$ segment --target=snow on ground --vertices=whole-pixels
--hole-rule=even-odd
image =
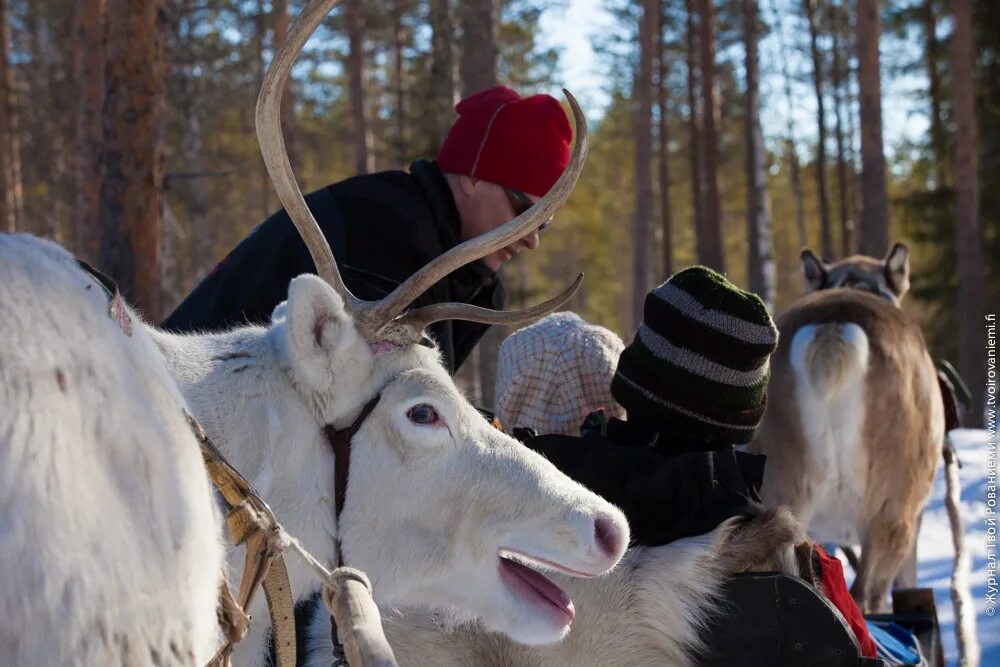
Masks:
[[[995,484],[996,450],[989,447],[987,430],[960,429],[952,432],[952,439],[958,451],[962,467],[959,472],[962,486],[961,500],[962,514],[965,525],[966,547],[972,560],[971,591],[975,607],[979,641],[982,649],[981,666],[986,667],[1000,667],[1000,619],[987,613],[989,607],[995,612],[999,605],[996,600],[996,541],[990,548],[993,559],[992,586],[993,602],[987,604],[987,594],[990,588],[988,576],[987,474],[990,465]],[[957,663],[953,607],[950,596],[950,582],[954,555],[951,539],[951,529],[945,505],[945,479],[942,465],[938,470],[931,499],[924,513],[918,541],[918,586],[934,588],[947,664],[953,665]]]

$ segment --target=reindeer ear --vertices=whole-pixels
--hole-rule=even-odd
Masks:
[[[827,284],[827,271],[821,260],[820,261],[810,249],[806,248],[801,251],[801,258],[805,280],[808,288],[812,291],[823,289]]]
[[[909,271],[908,248],[904,243],[896,243],[887,254],[884,260],[885,265],[884,272],[886,281],[889,287],[895,294],[897,298],[901,298],[909,290]]]
[[[349,345],[351,340],[358,338],[352,319],[345,309],[342,298],[321,279],[313,275],[302,275],[290,281],[287,305],[284,307],[286,347],[294,372],[298,378],[317,391],[327,390],[333,379],[333,373],[337,365],[339,353]]]

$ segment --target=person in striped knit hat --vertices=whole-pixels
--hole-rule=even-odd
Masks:
[[[622,352],[611,386],[611,393],[627,412],[630,425],[649,431],[653,447],[664,453],[691,451],[709,451],[752,441],[765,409],[770,356],[777,347],[778,331],[759,296],[736,287],[721,274],[700,265],[679,272],[646,295],[643,320],[631,344]]]
[[[734,445],[751,442],[765,407],[770,355],[777,346],[777,330],[760,298],[735,286],[719,273],[698,265],[677,273],[646,296],[643,321],[632,342],[621,353],[613,376],[609,379],[611,394],[626,411],[628,419],[611,418],[587,429],[584,438],[550,435],[528,439],[525,444],[546,456],[565,473],[624,509],[636,543],[653,546],[708,532],[730,517],[756,515],[762,509],[758,492],[763,478],[764,457],[736,451]]]
[[[627,420],[611,419],[592,437],[541,436],[526,441],[565,473],[624,509],[635,544],[655,546],[708,532],[730,517],[752,517],[762,510],[758,492],[763,477],[764,457],[735,450],[734,445],[752,441],[765,408],[770,356],[777,347],[778,332],[761,299],[736,287],[719,273],[697,265],[678,273],[646,295],[642,322],[632,342],[621,353],[610,388],[613,396],[627,412]],[[816,546],[814,559],[824,592],[850,623],[865,656],[873,656],[874,647],[860,613],[849,594],[839,563]],[[732,664],[767,665],[787,664],[790,628],[770,628],[774,655],[761,651],[759,642],[751,652],[737,641],[721,647],[727,637],[726,623],[743,624],[745,615],[738,612],[726,618],[707,642],[715,654],[732,658]],[[775,592],[766,584],[760,591],[744,592],[745,598],[727,600],[738,610],[766,609]]]

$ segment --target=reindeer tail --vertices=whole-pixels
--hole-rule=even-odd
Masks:
[[[851,378],[860,378],[867,368],[869,352],[868,337],[859,325],[849,322],[830,323],[805,325],[797,330],[793,339],[791,353],[792,364],[802,371],[820,397],[827,398],[839,394]]]

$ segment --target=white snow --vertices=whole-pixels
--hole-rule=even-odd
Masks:
[[[972,561],[970,587],[975,608],[979,641],[982,649],[981,666],[1000,667],[1000,622],[995,615],[988,615],[987,609],[997,610],[996,545],[997,525],[988,526],[987,518],[998,519],[997,513],[987,515],[987,477],[992,474],[992,484],[996,484],[996,441],[990,448],[988,432],[984,430],[958,429],[952,432],[952,440],[958,452],[962,467],[959,472],[962,486],[961,505],[965,529],[966,546]],[[951,529],[945,505],[945,479],[942,465],[938,470],[932,497],[924,513],[918,541],[918,586],[934,588],[947,665],[957,664],[957,654],[953,608],[950,596],[950,582],[954,554],[951,541]],[[988,576],[988,547],[992,557],[993,572]],[[988,604],[987,593],[994,597]],[[992,510],[996,512],[998,508],[994,503]],[[991,533],[993,542],[987,544]]]

